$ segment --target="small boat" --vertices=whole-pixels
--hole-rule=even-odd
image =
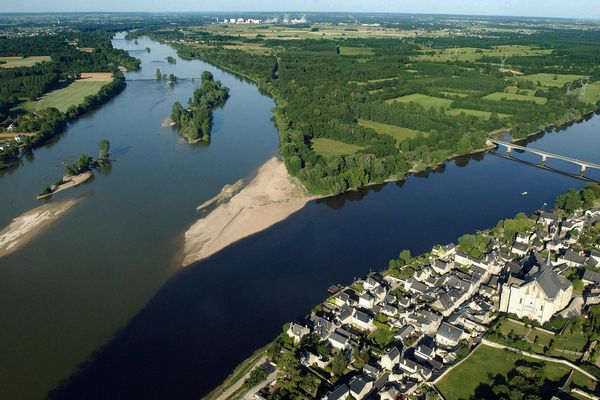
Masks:
[[[529,194],[527,193],[529,192],[525,191],[521,193],[522,196],[526,196]]]
[[[333,285],[329,287],[328,290],[329,293],[334,294],[338,292],[344,288],[340,285]]]

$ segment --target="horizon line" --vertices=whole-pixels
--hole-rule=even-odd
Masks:
[[[207,14],[227,14],[236,13],[240,14],[257,13],[271,13],[275,14],[280,13],[329,14],[360,14],[371,15],[375,14],[382,15],[410,15],[433,16],[451,16],[474,17],[495,17],[518,18],[546,19],[565,20],[576,20],[599,21],[600,17],[557,17],[553,16],[531,15],[488,14],[476,14],[421,12],[402,12],[380,11],[315,11],[297,10],[275,11],[271,10],[235,11],[204,11],[200,10],[196,11],[189,10],[169,11],[145,11],[125,10],[123,11],[6,11],[0,12],[0,15],[25,14],[35,14],[39,15],[58,14],[198,14],[202,13]]]

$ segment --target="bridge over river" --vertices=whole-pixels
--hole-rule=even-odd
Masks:
[[[600,169],[600,164],[598,164],[569,157],[540,150],[515,144],[510,142],[506,142],[490,138],[486,140],[489,145],[493,144],[497,146],[507,147],[507,153],[511,153],[512,149],[533,153],[542,156],[541,164],[544,165],[545,161],[550,158],[566,161],[575,164],[579,165],[581,169],[580,173],[583,175],[587,168]]]

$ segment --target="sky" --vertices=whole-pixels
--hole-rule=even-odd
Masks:
[[[600,0],[367,0],[218,0],[105,0],[99,1],[65,0],[0,0],[0,12],[84,12],[99,11],[108,12],[137,11],[160,12],[207,11],[256,11],[357,12],[377,12],[488,15],[529,16],[577,18],[587,18],[596,19],[600,18]]]

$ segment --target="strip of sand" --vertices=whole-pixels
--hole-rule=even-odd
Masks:
[[[58,192],[77,186],[92,177],[94,175],[88,171],[72,176],[64,176],[62,179],[62,184],[51,187],[52,191],[49,193],[37,196],[37,199],[42,199],[50,196]]]
[[[0,257],[5,256],[17,250],[25,245],[39,234],[45,228],[55,221],[69,210],[81,200],[81,198],[54,203],[46,204],[29,211],[13,219],[9,225],[0,231]]]
[[[230,198],[228,202],[219,205],[205,217],[201,218],[185,232],[185,239],[183,265],[188,265],[196,261],[206,258],[241,239],[263,230],[283,220],[303,207],[306,203],[315,198],[307,195],[303,187],[289,176],[283,162],[274,157],[261,166],[256,177],[245,187]]]

